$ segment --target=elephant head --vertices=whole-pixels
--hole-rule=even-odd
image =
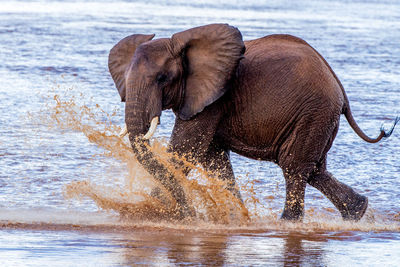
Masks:
[[[225,24],[212,24],[191,29],[174,34],[171,38],[163,38],[152,40],[155,35],[132,35],[125,38],[113,47],[109,55],[109,69],[122,100],[125,104],[125,120],[133,150],[139,161],[153,176],[164,184],[174,194],[182,194],[173,185],[173,178],[164,167],[159,164],[145,146],[143,140],[151,137],[155,130],[162,110],[172,109],[181,120],[189,120],[223,95],[227,89],[226,84],[233,76],[245,49],[241,34],[238,29]],[[175,195],[176,200],[181,196]]]
[[[226,90],[225,85],[234,73],[244,51],[244,45],[241,34],[236,28],[223,24],[214,24],[195,28],[175,34],[170,38],[164,38],[153,40],[154,35],[131,35],[121,40],[111,51],[109,57],[109,69],[123,102],[126,102],[126,109],[125,118],[130,136],[134,137],[146,133],[153,118],[160,116],[162,110],[172,108],[181,119],[188,120],[222,96]]]

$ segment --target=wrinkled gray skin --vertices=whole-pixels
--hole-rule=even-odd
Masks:
[[[390,135],[382,130],[378,138],[372,140],[362,132],[352,117],[348,99],[340,82],[325,60],[303,40],[289,35],[272,35],[243,43],[239,30],[226,24],[214,24],[195,28],[175,34],[170,38],[153,39],[154,35],[132,35],[121,40],[111,51],[109,57],[109,68],[122,100],[126,102],[125,120],[133,150],[139,162],[170,191],[177,202],[177,217],[182,218],[195,215],[187,203],[183,189],[164,165],[158,162],[153,154],[146,147],[146,141],[142,138],[149,128],[150,121],[166,109],[172,109],[177,116],[170,142],[170,150],[201,164],[208,170],[227,182],[228,189],[241,200],[240,192],[235,188],[235,180],[229,156],[230,151],[255,159],[273,161],[282,168],[286,183],[286,199],[282,219],[298,220],[303,218],[305,187],[309,184],[321,191],[336,207],[345,220],[358,220],[363,216],[368,205],[367,199],[333,177],[326,169],[326,157],[338,130],[340,115],[344,114],[354,131],[364,140],[372,143]]]

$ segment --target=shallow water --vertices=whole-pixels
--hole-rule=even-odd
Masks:
[[[342,222],[332,204],[313,188],[306,188],[306,220],[300,224],[283,223],[277,220],[282,210],[284,197],[284,181],[280,170],[271,163],[250,160],[233,154],[232,159],[235,173],[242,190],[250,220],[243,221],[240,214],[220,221],[214,219],[219,210],[198,206],[204,216],[201,220],[179,224],[169,221],[149,222],[140,218],[121,220],[117,212],[146,196],[153,183],[129,158],[129,153],[115,136],[123,122],[123,107],[107,69],[108,50],[121,38],[134,33],[154,33],[159,37],[167,37],[175,32],[199,25],[217,22],[226,22],[239,28],[246,40],[274,33],[289,33],[305,39],[325,57],[342,81],[350,100],[354,116],[362,129],[371,136],[377,136],[382,121],[388,125],[400,111],[400,5],[394,1],[298,1],[294,3],[275,1],[229,1],[229,5],[219,1],[139,1],[135,3],[120,1],[6,1],[0,3],[0,185],[0,260],[2,266],[31,265],[78,265],[85,259],[85,265],[128,265],[135,264],[158,265],[197,264],[218,265],[317,265],[329,266],[362,264],[396,266],[400,259],[400,130],[395,131],[391,138],[376,144],[365,143],[350,128],[344,117],[337,137],[329,154],[328,168],[338,178],[369,198],[370,207],[362,220],[356,224]],[[164,111],[156,140],[169,137],[174,120],[174,114]],[[218,206],[229,210],[229,197],[218,191],[212,193],[214,198],[225,201]],[[191,179],[200,179],[196,188],[210,188],[200,169]],[[72,104],[73,108],[57,108],[55,99]]]

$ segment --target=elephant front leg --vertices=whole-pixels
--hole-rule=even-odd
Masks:
[[[208,151],[201,157],[200,162],[204,168],[206,168],[209,173],[215,174],[216,178],[220,179],[226,183],[226,188],[238,199],[243,203],[242,197],[240,192],[236,185],[235,178],[230,159],[230,154],[228,150],[224,149],[214,140],[210,145]]]
[[[285,203],[284,210],[281,216],[281,219],[295,221],[301,220],[304,216],[304,202],[306,183],[306,179],[301,175],[291,175],[285,172],[286,190],[286,198]]]
[[[190,165],[185,162],[195,163],[207,152],[215,133],[215,130],[221,116],[221,112],[217,106],[213,105],[207,107],[193,119],[189,120],[181,120],[177,115],[168,150],[175,155],[170,159],[175,168],[181,170],[186,176],[190,171]],[[185,211],[189,210],[186,197],[183,190],[179,188],[178,192],[175,192],[174,188],[166,188],[173,194],[174,198],[178,200],[178,203],[183,203],[179,206],[185,207]],[[158,198],[162,201],[162,197],[160,194],[160,190],[155,189],[152,193],[153,196]],[[172,177],[170,180],[175,181]]]

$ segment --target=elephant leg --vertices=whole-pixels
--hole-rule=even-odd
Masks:
[[[306,185],[307,181],[303,175],[299,174],[291,174],[287,171],[284,175],[286,184],[286,196],[284,209],[280,219],[295,221],[300,220],[304,217],[304,201]]]
[[[339,211],[344,220],[352,220],[357,221],[362,218],[368,206],[368,201],[367,197],[361,195],[356,192],[349,186],[339,181],[330,173],[326,170],[326,160],[327,154],[332,145],[338,131],[338,124],[333,129],[331,136],[328,140],[323,151],[321,159],[307,181],[309,184],[317,189],[329,199]]]
[[[304,215],[304,201],[306,185],[309,178],[315,170],[317,165],[326,154],[328,149],[327,148],[334,138],[337,131],[340,112],[335,115],[330,116],[328,112],[324,113],[322,112],[318,114],[310,114],[302,117],[297,121],[287,130],[290,134],[281,145],[278,158],[278,164],[282,169],[284,174],[286,185],[286,197],[284,209],[281,218],[288,220],[301,220]]]
[[[222,180],[226,182],[226,188],[237,198],[242,202],[243,202],[240,192],[236,186],[235,178],[230,159],[230,151],[220,146],[216,141],[212,141],[207,152],[201,157],[199,161],[203,167],[207,169],[208,172],[215,174],[217,178]]]
[[[339,210],[344,220],[359,220],[364,214],[368,205],[368,201],[366,197],[357,193],[350,187],[340,182],[331,175],[326,169],[326,155],[331,147],[338,130],[339,114],[336,118],[333,115],[330,120],[323,116],[305,120],[301,122],[299,127],[295,129],[293,134],[284,145],[284,150],[280,157],[281,165],[284,170],[290,170],[285,175],[287,187],[287,195],[285,207],[282,217],[283,219],[300,218],[304,196],[304,190],[307,183],[321,191],[335,206]],[[293,198],[298,198],[294,208],[290,206]],[[331,121],[331,123],[317,124],[322,121]],[[300,208],[296,208],[299,204]]]
[[[213,139],[219,121],[222,115],[219,106],[212,105],[207,107],[193,119],[189,120],[182,120],[177,115],[175,122],[174,129],[173,129],[168,150],[169,152],[175,155],[169,159],[174,167],[182,171],[186,176],[192,170],[187,162],[196,164],[207,152]],[[184,190],[181,190],[182,193],[175,197],[176,193],[173,188],[167,188],[179,203],[184,201],[183,205],[186,205],[186,209],[189,209]],[[151,194],[162,201],[163,198],[160,194],[160,189],[154,189]]]
[[[368,198],[355,192],[351,187],[339,181],[330,173],[326,170],[326,166],[325,162],[314,174],[310,176],[307,182],[314,187],[323,193],[334,205],[339,211],[341,215],[344,220],[352,220],[357,221],[361,219],[365,212],[368,206]]]

